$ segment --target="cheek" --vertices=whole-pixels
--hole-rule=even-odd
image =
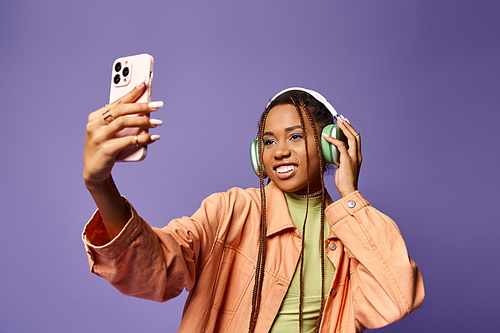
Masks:
[[[270,149],[264,149],[263,156],[263,161],[264,167],[266,171],[268,174],[269,176],[270,166],[270,162],[272,158],[272,153],[268,150]]]
[[[322,162],[322,158],[320,158],[320,157],[316,148],[317,147],[313,147],[310,151],[309,156],[310,166],[311,170],[309,171],[315,172],[317,168],[318,172],[319,171],[320,163]]]
[[[271,154],[270,155],[269,149],[264,149],[263,152],[263,163],[266,164],[269,162]]]

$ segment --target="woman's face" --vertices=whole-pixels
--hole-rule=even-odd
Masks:
[[[279,105],[274,107],[270,110],[266,120],[263,136],[264,144],[264,149],[263,158],[265,170],[272,181],[282,190],[286,192],[295,192],[301,194],[307,194],[307,165],[304,138],[307,135],[309,157],[310,183],[310,193],[321,190],[320,167],[320,163],[315,142],[313,131],[305,114],[302,112],[306,128],[304,130],[300,124],[300,119],[296,109],[293,105]]]

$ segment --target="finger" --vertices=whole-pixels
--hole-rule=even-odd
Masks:
[[[146,88],[146,82],[145,84],[146,79],[144,81],[135,86],[131,91],[115,101],[109,104],[108,108],[113,107],[119,104],[126,103],[132,103],[136,101],[144,92]]]
[[[357,151],[359,164],[360,166],[362,161],[361,144],[361,137],[360,133],[357,133],[355,137],[356,137]]]
[[[348,155],[348,151],[346,146],[344,142],[335,138],[329,136],[325,134],[323,134],[324,138],[330,143],[337,147],[337,148],[340,152],[341,156],[342,159],[342,155]]]
[[[343,128],[345,129],[344,133],[347,137],[348,132],[354,136],[358,133],[356,131],[353,127],[350,122],[346,118],[341,115],[337,119],[337,124]]]
[[[162,101],[155,101],[157,102],[141,103],[135,103],[119,104],[114,107],[108,106],[109,111],[108,113],[112,114],[115,119],[121,116],[136,114],[139,115],[145,115],[149,113],[149,112],[153,112],[164,106]]]
[[[144,129],[155,128],[162,125],[162,121],[158,119],[153,119],[148,117],[142,116],[131,116],[127,117],[122,117],[118,118],[111,123],[103,129],[103,133],[106,138],[110,138],[115,136],[119,132],[127,128],[142,128]]]
[[[145,146],[153,143],[160,139],[160,135],[143,134],[133,136],[129,136],[118,138],[113,139],[109,144],[109,149],[113,151],[117,154],[121,151],[128,148],[134,147]]]
[[[132,103],[112,105],[107,105],[94,112],[89,115],[89,123],[94,122],[101,126],[108,125],[119,117],[126,115],[146,115],[157,110],[163,106],[163,101],[155,101],[157,102],[141,103]]]
[[[345,127],[349,130],[350,133],[354,135],[356,141],[356,145],[357,157],[359,161],[359,163],[360,165],[362,160],[361,149],[361,138],[360,133],[355,130],[352,125],[349,121],[345,121],[347,122],[344,122]],[[347,120],[345,117],[344,120]]]
[[[111,103],[104,106],[104,107],[97,110],[89,115],[89,122],[97,118],[101,114],[105,112],[109,109],[113,108],[120,104],[133,103],[143,95],[147,86],[145,78],[142,82],[137,85],[129,92],[115,101]]]
[[[358,134],[354,129],[348,122],[343,120],[339,117],[337,124],[347,138],[349,147],[348,151],[350,156],[353,157],[357,157],[359,149],[358,143],[357,140],[357,136]]]
[[[143,94],[146,87],[145,80],[135,87],[130,92],[113,102],[109,104],[107,104],[101,108],[91,113],[88,118],[89,122],[90,122],[100,117],[101,115],[117,105],[124,103],[131,103],[135,101]]]

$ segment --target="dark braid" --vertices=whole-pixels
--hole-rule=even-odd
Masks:
[[[320,310],[316,324],[315,331],[316,333],[319,332],[323,314],[325,304],[324,295],[324,284],[325,280],[324,263],[324,212],[326,207],[325,202],[326,196],[325,196],[324,171],[323,169],[324,163],[320,163],[320,168],[321,192],[321,215],[319,244],[320,248],[321,264],[321,299]],[[314,122],[310,113],[306,105],[301,101],[301,105],[312,127],[316,145],[317,151],[321,162],[322,160],[322,152],[318,135]],[[309,195],[309,190],[307,194]]]
[[[264,185],[263,154],[263,136],[265,124],[265,121],[269,112],[270,108],[268,107],[263,114],[259,125],[258,144],[260,172],[259,171],[260,185],[261,207],[260,236],[257,263],[255,269],[255,279],[252,297],[252,309],[249,327],[249,333],[253,333],[255,329],[255,326],[259,311],[261,298],[265,267],[266,245],[266,234],[267,230],[266,217],[266,198]]]
[[[306,224],[308,213],[309,203],[310,185],[309,158],[307,140],[307,135],[304,135],[305,144],[306,162],[307,185],[306,200],[306,208],[302,231],[301,249],[300,258],[300,269],[299,280],[300,284],[299,307],[299,331],[300,333],[302,328],[303,310],[303,298],[304,282],[303,280],[304,262]],[[294,99],[291,96],[290,98],[298,113],[300,121],[301,127],[305,130],[305,125],[303,116],[299,106],[296,103]]]

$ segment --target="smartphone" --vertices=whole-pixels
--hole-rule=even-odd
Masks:
[[[140,54],[138,55],[128,56],[119,58],[114,61],[112,69],[111,83],[109,103],[111,103],[133,90],[136,85],[146,80],[147,88],[143,94],[135,103],[147,103],[151,101],[151,96],[153,77],[154,58],[148,54]],[[142,161],[146,156],[147,150],[147,146],[138,146],[125,149],[118,154],[117,161],[129,162],[134,161]],[[131,136],[147,133],[147,130],[140,128],[127,128],[117,133],[116,137]]]

